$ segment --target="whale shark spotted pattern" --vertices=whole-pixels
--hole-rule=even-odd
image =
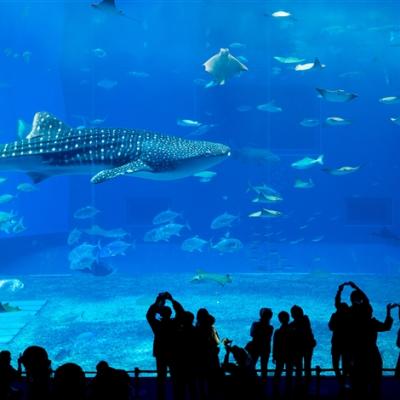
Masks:
[[[53,175],[70,174],[93,174],[91,183],[100,183],[119,176],[125,175],[158,180],[168,180],[186,177],[215,165],[230,156],[230,148],[222,144],[203,141],[188,140],[177,137],[164,135],[144,130],[113,128],[95,128],[75,129],[70,127],[52,115],[46,112],[40,112],[35,114],[31,131],[25,139],[6,144],[0,145],[0,169],[26,172],[32,179],[36,183]]]

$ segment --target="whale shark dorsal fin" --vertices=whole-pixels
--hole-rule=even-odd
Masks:
[[[118,167],[113,168],[104,170],[101,171],[91,178],[91,182],[96,184],[101,183],[107,180],[115,178],[121,176],[143,171],[151,172],[152,170],[147,164],[140,160],[138,160],[123,165]]]
[[[68,131],[72,129],[60,120],[51,114],[47,112],[37,112],[34,117],[31,132],[27,135],[26,139],[33,139],[45,135],[50,135],[60,133],[64,131]]]

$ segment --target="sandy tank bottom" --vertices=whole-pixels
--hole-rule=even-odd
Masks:
[[[54,368],[67,361],[74,361],[88,371],[93,371],[97,362],[103,359],[108,361],[112,366],[131,370],[135,367],[154,370],[155,364],[152,355],[152,333],[145,319],[146,310],[159,292],[168,290],[187,309],[195,313],[199,307],[206,307],[216,318],[216,326],[221,338],[226,337],[233,339],[236,344],[243,345],[248,341],[251,323],[258,318],[259,307],[271,307],[274,313],[272,324],[278,328],[277,313],[282,310],[289,310],[292,305],[299,304],[309,316],[318,344],[315,350],[313,364],[330,368],[330,333],[327,323],[334,308],[334,298],[338,284],[344,281],[353,280],[367,293],[373,305],[375,317],[384,319],[386,302],[399,302],[400,276],[371,275],[311,274],[252,273],[248,274],[232,274],[232,283],[222,286],[213,282],[191,283],[191,274],[164,274],[124,276],[116,274],[101,278],[86,275],[44,276],[25,276],[13,277],[21,280],[25,286],[17,293],[1,292],[1,301],[9,301],[12,305],[37,304],[37,311],[26,317],[21,328],[12,322],[18,313],[1,314],[3,330],[8,326],[11,334],[15,329],[15,335],[9,343],[2,343],[0,347],[12,351],[15,363],[17,357],[28,345],[35,344],[43,346],[48,350]],[[399,324],[397,308],[393,314],[395,322],[391,332],[379,334],[379,344],[386,368],[394,368],[398,353],[395,343]],[[344,292],[343,299],[348,299],[349,292]]]

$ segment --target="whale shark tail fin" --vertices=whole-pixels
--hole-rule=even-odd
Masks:
[[[35,114],[32,125],[32,128],[30,132],[27,136],[26,139],[30,140],[41,136],[48,135],[59,134],[63,132],[70,131],[71,128],[54,116],[47,112],[39,112]]]

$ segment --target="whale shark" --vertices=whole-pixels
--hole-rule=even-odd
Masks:
[[[121,176],[130,176],[158,180],[170,180],[183,178],[216,165],[231,155],[231,151],[229,147],[223,144],[204,141],[189,140],[178,137],[165,135],[145,130],[118,128],[72,128],[48,112],[37,112],[33,120],[32,129],[25,139],[0,145],[0,170],[21,171],[26,173],[30,176],[34,183],[38,183],[49,177],[56,175],[85,174],[92,174],[91,182],[97,184]]]

